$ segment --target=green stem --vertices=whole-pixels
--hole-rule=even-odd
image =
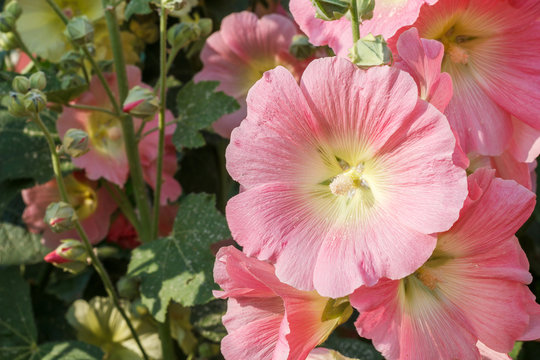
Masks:
[[[117,116],[117,114],[112,111],[109,110],[104,108],[93,106],[81,104],[76,104],[72,103],[74,104],[64,104],[64,106],[72,108],[90,111],[94,111],[106,113],[112,116],[118,117]]]
[[[156,127],[149,130],[142,134],[142,137],[140,134],[139,136],[141,139],[154,132],[159,130],[159,127]],[[172,124],[180,122],[178,121],[180,120],[176,119],[165,123],[165,127],[166,127]]]
[[[118,187],[106,182],[101,183],[122,211],[124,215],[133,226],[138,234],[140,231],[140,224],[138,220],[134,210],[131,203],[127,197]]]
[[[356,43],[360,38],[360,32],[359,30],[360,26],[360,22],[358,17],[357,6],[357,0],[352,0],[351,3],[351,11],[350,9],[351,15],[352,32],[353,38],[353,43]]]
[[[15,28],[12,32],[19,45],[21,49],[32,61],[35,67],[39,70],[41,70],[40,64],[38,62],[31,52],[24,43],[20,35],[16,29]]]
[[[160,339],[162,346],[162,360],[172,360],[176,359],[171,335],[170,330],[170,323],[168,315],[167,315],[164,323],[158,323],[158,331]]]
[[[121,117],[121,122],[126,152],[129,164],[131,178],[134,189],[135,199],[139,214],[141,225],[139,236],[142,243],[147,242],[152,240],[151,233],[151,222],[149,202],[145,184],[143,176],[133,122],[130,116],[126,115]],[[114,10],[109,9],[107,0],[101,0],[105,14],[113,56],[114,65],[116,73],[119,95],[119,104],[123,103],[128,94],[129,88],[125,63],[122,50],[119,27]]]
[[[152,236],[154,239],[158,237],[159,222],[160,202],[162,182],[162,176],[164,149],[165,131],[166,92],[166,83],[165,79],[166,75],[166,64],[167,60],[166,47],[167,23],[167,11],[163,6],[161,7],[160,22],[160,77],[159,81],[160,85],[160,89],[159,93],[160,99],[159,116],[158,123],[159,133],[158,152],[156,168],[156,181],[154,195],[153,211],[152,230]]]
[[[49,5],[56,13],[61,19],[66,25],[69,21],[69,18],[65,15],[61,8],[56,4],[54,0],[46,0],[46,1]]]
[[[95,253],[83,227],[78,219],[75,222],[75,228],[85,247],[88,256],[91,260],[91,262],[101,279],[108,294],[112,299],[114,304],[126,322],[144,358],[148,360],[148,357],[130,320],[121,305],[110,278],[103,265]],[[69,198],[61,171],[59,158],[54,141],[50,133],[41,119],[38,113],[34,113],[33,119],[35,122],[41,129],[47,140],[51,156],[55,176],[62,201],[69,203]]]
[[[170,53],[165,66],[165,74],[168,74],[176,56],[181,49],[180,47],[173,47]],[[156,95],[161,86],[161,76],[160,78],[155,86],[154,91]]]

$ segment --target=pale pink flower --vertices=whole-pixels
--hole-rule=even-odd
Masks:
[[[270,264],[247,256],[232,246],[219,249],[214,269],[214,278],[224,291],[215,291],[214,295],[220,298],[228,298],[228,310],[222,320],[229,334],[221,341],[221,350],[225,358],[229,360],[247,359],[268,360],[298,360],[305,359],[311,350],[324,341],[336,327],[347,320],[352,313],[352,309],[346,299],[331,299],[323,297],[315,292],[300,291],[280,282],[274,274],[274,267]]]
[[[76,211],[79,219],[88,236],[90,242],[94,244],[104,239],[109,229],[111,215],[117,207],[104,188],[97,188],[97,183],[87,180],[82,172],[76,172],[63,178],[64,179],[70,202]],[[72,230],[60,233],[53,232],[43,220],[47,206],[53,202],[57,202],[61,200],[56,181],[54,179],[46,183],[22,191],[22,196],[26,206],[22,218],[32,233],[42,233],[44,245],[50,248],[56,248],[62,239],[80,239],[76,231]]]
[[[72,160],[77,167],[84,169],[89,179],[96,180],[102,177],[122,187],[125,183],[129,175],[129,166],[126,154],[120,119],[106,113],[97,111],[90,111],[66,107],[57,122],[57,128],[61,138],[69,128],[77,128],[86,131],[89,135],[89,144],[90,152]],[[180,186],[173,177],[177,169],[176,160],[176,154],[172,145],[172,138],[176,125],[172,124],[166,127],[166,151],[164,157],[164,166],[163,181],[160,203],[165,204],[170,200],[176,200],[181,192]],[[139,140],[139,150],[144,178],[151,186],[155,188],[156,165],[158,146],[158,132],[154,131]],[[113,110],[105,91],[98,78],[94,76],[91,80],[89,90],[74,101],[74,104],[90,105]],[[145,86],[141,81],[141,72],[136,66],[126,66],[129,88],[136,85]],[[157,127],[158,121],[157,115],[150,121],[144,122],[140,119],[133,118],[135,129],[138,130],[140,126],[144,126],[142,134]],[[108,84],[117,95],[116,74],[104,74]],[[167,110],[165,122],[170,121],[174,119],[172,114]]]
[[[429,260],[413,274],[401,280],[383,279],[373,287],[361,287],[350,296],[351,304],[361,313],[356,324],[359,335],[372,339],[375,346],[387,359],[445,360],[458,359],[481,359],[480,353],[493,351],[505,354],[512,349],[514,342],[525,335],[530,325],[530,315],[539,308],[526,284],[531,281],[527,259],[514,234],[527,219],[535,206],[535,194],[514,182],[495,178],[492,170],[480,169],[469,177],[469,194],[458,220],[449,231],[439,234],[437,246]],[[479,352],[477,344],[480,340],[482,344]]]
[[[279,65],[287,66],[298,78],[308,63],[296,59],[288,52],[293,38],[297,33],[295,25],[289,18],[276,14],[266,15],[259,19],[254,13],[246,12],[234,13],[224,18],[220,30],[209,37],[201,53],[201,58],[205,68],[195,76],[194,81],[217,81],[221,82],[217,89],[237,99],[241,108],[235,112],[221,117],[213,126],[215,131],[223,137],[229,138],[232,130],[239,125],[246,115],[246,96],[251,86],[260,79],[263,73]]]
[[[275,262],[277,276],[282,281],[303,290],[316,290],[324,296],[337,297],[348,295],[361,285],[373,285],[382,277],[398,279],[413,272],[427,260],[435,247],[436,239],[433,233],[447,230],[456,221],[467,192],[465,171],[453,163],[453,157],[456,141],[444,116],[434,107],[418,97],[417,85],[407,73],[395,68],[381,67],[362,70],[343,58],[324,58],[312,62],[304,72],[299,86],[293,76],[282,66],[268,72],[248,93],[248,117],[233,132],[226,156],[228,172],[245,190],[228,202],[226,214],[234,238],[241,244],[248,255]]]
[[[327,45],[331,47],[338,56],[347,57],[349,50],[353,46],[352,33],[352,27],[349,13],[338,20],[332,21],[326,21],[315,17],[316,12],[311,0],[291,0],[289,6],[295,20],[299,25],[301,29],[309,38],[311,43],[320,46]],[[404,26],[414,23],[418,16],[420,8],[425,3],[432,4],[439,0],[376,0],[375,5],[373,19],[364,21],[360,28],[360,33],[362,37],[371,33],[374,35],[381,35],[385,38],[389,38],[395,34],[397,30]]]
[[[540,3],[536,0],[511,1],[491,0],[439,0],[435,5],[423,5],[418,18],[412,26],[417,28],[421,38],[441,41],[445,48],[445,55],[442,62],[442,70],[450,74],[453,81],[454,95],[445,112],[452,126],[457,132],[462,148],[468,153],[473,151],[483,155],[498,156],[510,145],[514,131],[520,131],[512,124],[512,116],[536,130],[536,140],[540,126],[540,23]],[[389,42],[390,46],[406,28],[402,28]]]

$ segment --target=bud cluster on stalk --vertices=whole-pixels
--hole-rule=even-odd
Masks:
[[[40,71],[33,74],[28,78],[24,76],[15,76],[12,82],[12,87],[13,91],[10,92],[10,96],[8,109],[11,114],[15,116],[27,116],[38,113],[46,108],[47,100],[46,95],[41,91],[45,89],[47,83],[46,78],[44,73]]]

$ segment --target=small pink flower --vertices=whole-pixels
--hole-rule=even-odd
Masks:
[[[260,19],[253,13],[245,11],[240,13],[233,13],[223,19],[220,30],[209,37],[202,51],[201,56],[204,66],[203,70],[194,77],[195,82],[204,81],[219,81],[220,85],[217,89],[237,99],[241,108],[235,112],[219,119],[214,125],[214,130],[223,137],[229,138],[231,132],[246,117],[246,96],[250,88],[262,75],[266,71],[272,69],[278,65],[283,65],[290,69],[298,78],[307,64],[303,61],[296,60],[289,52],[292,39],[297,33],[295,25],[290,19],[282,15],[274,14],[264,16]]]
[[[348,295],[361,285],[373,285],[382,277],[398,279],[411,274],[428,259],[437,243],[433,233],[448,230],[457,218],[467,193],[465,171],[454,163],[455,138],[444,116],[434,107],[418,97],[418,87],[407,73],[395,68],[379,67],[364,71],[343,58],[324,58],[312,62],[304,72],[299,87],[293,76],[282,66],[268,72],[248,93],[248,117],[233,131],[226,155],[228,173],[246,189],[228,202],[226,214],[234,238],[241,244],[248,255],[275,262],[276,274],[281,281],[303,290],[316,290],[324,296],[337,297]]]
[[[274,274],[274,267],[268,263],[247,257],[243,253],[231,246],[219,249],[214,269],[214,280],[225,290],[214,292],[215,297],[228,298],[228,310],[222,320],[229,334],[222,340],[221,350],[225,358],[229,360],[247,359],[268,360],[290,360],[305,359],[314,347],[326,340],[335,327],[346,321],[353,311],[345,299],[331,299],[322,297],[315,292],[300,291],[280,282]]]
[[[531,281],[527,259],[514,235],[534,209],[535,197],[533,193],[513,182],[495,178],[492,170],[481,169],[469,177],[469,194],[458,220],[449,231],[439,234],[437,246],[429,260],[413,274],[401,280],[382,279],[376,286],[359,288],[350,296],[351,304],[361,313],[356,323],[359,335],[372,339],[375,346],[388,359],[448,360],[455,359],[481,359],[480,354],[492,352],[506,353],[511,350],[515,341],[527,335],[532,337],[540,335],[538,329],[531,331],[531,315],[538,312],[540,307],[534,302],[534,297],[526,285]]]
[[[85,178],[83,172],[77,172],[64,178],[70,202],[76,211],[78,217],[89,238],[90,242],[94,244],[104,239],[109,229],[110,217],[116,209],[116,205],[104,188],[97,189],[97,184]],[[72,230],[60,233],[53,232],[44,222],[45,210],[50,203],[60,201],[60,196],[55,179],[43,184],[22,191],[22,196],[26,206],[22,216],[30,231],[34,233],[42,233],[43,238],[42,242],[49,248],[56,248],[62,239],[80,239],[76,231]]]

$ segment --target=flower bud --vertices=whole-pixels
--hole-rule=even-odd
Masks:
[[[295,57],[299,59],[306,59],[312,56],[316,52],[316,47],[311,44],[308,39],[305,35],[300,35],[300,34],[293,37],[291,45],[289,49],[290,53]]]
[[[135,298],[138,294],[139,293],[138,288],[138,282],[134,279],[129,277],[123,276],[125,277],[120,278],[116,285],[117,285],[117,289],[120,296],[127,299],[131,299]]]
[[[159,102],[158,98],[154,95],[153,91],[139,86],[135,86],[130,90],[126,99],[123,105],[123,111],[130,114],[135,117],[141,118],[145,118],[153,116],[159,108]]]
[[[81,46],[92,42],[94,37],[94,28],[86,16],[79,16],[71,19],[67,25],[64,33],[68,39],[77,45]]]
[[[21,116],[25,116],[29,114],[24,105],[24,95],[21,94],[16,92],[10,92],[10,95],[9,93],[10,98],[8,107],[8,111],[13,115],[18,117]]]
[[[42,90],[46,87],[47,83],[46,78],[44,72],[40,71],[31,75],[29,79],[30,83],[30,87],[33,89]]]
[[[75,68],[80,68],[82,63],[83,58],[82,54],[76,51],[69,51],[63,55],[62,56],[60,60],[59,64],[62,70],[66,71]]]
[[[372,19],[375,4],[375,0],[358,0],[357,3],[357,10],[358,18],[362,20],[367,20]]]
[[[351,49],[349,55],[350,58],[353,63],[360,67],[368,67],[389,64],[392,62],[392,54],[385,40],[381,35],[375,36],[369,34],[357,41]]]
[[[24,105],[26,109],[30,112],[37,113],[44,109],[46,107],[47,99],[44,93],[39,90],[35,89],[31,89],[24,97]]]
[[[5,7],[4,12],[12,16],[16,19],[18,19],[21,15],[23,10],[21,6],[18,2],[17,0],[12,0],[12,1],[8,3]]]
[[[16,49],[19,45],[19,44],[15,36],[12,32],[6,33],[4,33],[0,32],[0,48],[3,50],[11,50]]]
[[[47,207],[44,222],[48,224],[53,231],[59,233],[73,228],[77,219],[76,212],[70,204],[60,201],[61,202],[52,203]]]
[[[10,32],[14,29],[15,21],[16,23],[16,18],[9,14],[5,13],[0,13],[0,32],[6,33]]]
[[[78,273],[88,266],[86,250],[81,242],[77,240],[70,239],[68,240],[62,240],[60,245],[56,249],[45,256],[43,260],[72,273]]]
[[[83,155],[89,151],[89,135],[85,131],[78,129],[69,129],[65,134],[63,140],[62,150],[67,154],[73,158],[79,157]]]
[[[189,43],[198,39],[201,33],[201,29],[195,23],[189,22],[183,22],[175,25],[168,30],[167,37],[169,43],[172,47],[177,48],[182,48],[189,44]]]
[[[209,18],[200,18],[197,24],[200,30],[200,35],[201,37],[205,37],[209,35],[212,31],[213,23],[211,19]]]
[[[24,76],[15,76],[12,82],[12,87],[14,91],[22,94],[26,94],[30,89],[30,80]]]
[[[327,21],[338,20],[349,11],[350,5],[350,0],[311,0],[316,10],[316,17]]]

